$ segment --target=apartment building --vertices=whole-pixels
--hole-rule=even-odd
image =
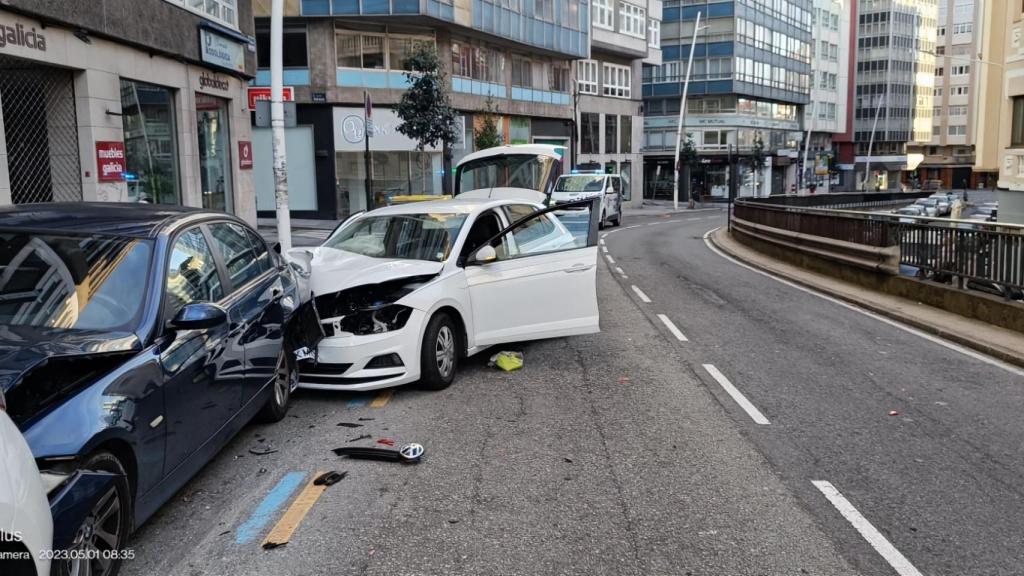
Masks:
[[[1002,62],[1004,67],[1004,81],[998,110],[1002,120],[999,124],[1000,169],[998,183],[999,221],[1020,224],[1024,223],[1024,7],[1021,2],[1009,2],[993,7],[990,18],[985,18],[983,32],[990,32],[997,40],[1000,33],[1004,48],[1003,55],[993,52],[991,56]]]
[[[416,150],[416,143],[395,130],[400,121],[392,110],[408,86],[404,73],[406,56],[417,43],[433,43],[445,64],[454,107],[460,112],[464,138],[454,144],[454,161],[473,151],[473,126],[480,121],[489,97],[498,108],[499,128],[506,143],[550,143],[572,147],[573,104],[572,99],[573,61],[590,56],[590,3],[582,0],[287,0],[285,4],[284,80],[286,96],[296,103],[295,125],[286,129],[291,209],[296,217],[334,219],[366,208],[364,149],[364,92],[373,102],[371,147],[375,202],[381,203],[390,195],[442,193],[443,159],[441,149]],[[270,216],[274,209],[269,128],[254,127],[257,202],[260,214]],[[254,1],[259,68],[249,94],[253,101],[269,97],[269,0]]]

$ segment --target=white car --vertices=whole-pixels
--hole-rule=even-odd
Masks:
[[[603,228],[608,223],[614,226],[620,226],[622,219],[622,187],[621,176],[613,174],[606,174],[600,171],[575,173],[559,176],[550,199],[556,204],[577,201],[585,198],[594,197],[602,198],[599,226]]]
[[[311,299],[289,330],[288,345],[294,350],[299,369],[298,387],[357,391],[377,389],[416,382],[429,389],[443,389],[452,383],[460,360],[495,344],[592,333],[599,330],[596,282],[598,200],[546,208],[544,190],[550,190],[560,159],[548,146],[512,146],[479,152],[464,159],[456,171],[457,190],[470,189],[450,200],[430,201],[376,209],[348,219],[319,248],[291,250],[288,255]]]
[[[2,392],[0,392],[0,574],[48,576],[50,572],[50,560],[40,553],[52,547],[53,524],[46,490],[32,454],[22,435],[5,411]]]

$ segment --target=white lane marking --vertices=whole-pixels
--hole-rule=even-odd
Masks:
[[[691,217],[693,218],[688,218],[685,220],[690,221],[696,221],[702,219],[698,217]]]
[[[599,240],[599,244],[603,246],[605,245],[605,242],[604,237],[607,236],[607,233],[603,234],[602,233],[601,240]]]
[[[944,347],[1016,375],[1024,377],[1024,370],[995,358],[983,354],[942,338],[927,333],[876,313],[787,280],[742,262],[719,250],[710,240],[710,235],[721,227],[709,231],[704,234],[704,241],[708,248],[721,257],[737,265],[791,287],[859,313]]]
[[[676,337],[676,339],[682,342],[688,342],[687,338],[671,320],[666,315],[662,314],[658,314],[657,316],[671,333]]]
[[[628,277],[625,273],[621,267],[616,267],[616,271],[624,278],[628,278]]]
[[[921,572],[916,569],[907,558],[900,553],[830,482],[820,481],[811,481],[817,489],[821,492],[840,513],[868,542],[890,565],[900,576],[922,576]]]
[[[603,252],[603,253],[607,254],[608,253],[608,249],[607,246],[602,246],[601,248]]]
[[[646,303],[650,303],[653,301],[637,286],[632,284],[631,288],[641,300],[642,302]]]
[[[647,226],[653,226],[658,225],[664,223],[664,221],[656,221],[658,222],[648,223]]]
[[[611,255],[607,254],[605,254],[605,257],[609,264],[615,264],[615,261]]]
[[[767,418],[727,379],[714,365],[708,364],[702,364],[703,367],[711,376],[734,400],[752,419],[757,424],[762,425],[766,425],[770,424]]]
[[[632,229],[641,227],[641,225],[633,225],[625,227],[625,229]]]
[[[618,229],[607,232],[606,235],[608,235],[613,234],[619,231],[621,229]]]

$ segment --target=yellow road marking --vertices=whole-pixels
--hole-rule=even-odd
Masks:
[[[315,479],[322,475],[325,471],[317,471],[303,490],[296,498],[282,517],[264,539],[262,546],[286,544],[289,540],[304,518],[328,486],[314,486]]]
[[[390,389],[381,392],[371,403],[370,406],[372,408],[381,408],[385,406],[389,402],[393,395],[394,391]]]

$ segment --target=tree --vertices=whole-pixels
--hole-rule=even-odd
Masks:
[[[482,118],[480,126],[474,132],[474,142],[476,150],[482,150],[499,146],[504,144],[503,139],[498,129],[498,117],[497,115],[500,111],[494,102],[492,96],[488,94],[484,108],[480,113]]]
[[[452,106],[446,84],[446,76],[434,44],[417,42],[404,62],[406,70],[404,74],[410,85],[401,98],[394,110],[402,122],[395,128],[398,132],[417,142],[417,150],[421,152],[427,147],[433,147],[441,143],[443,151],[443,171],[442,184],[445,193],[450,193],[451,146],[460,135],[456,112]]]
[[[767,158],[764,149],[764,145],[760,133],[756,133],[753,148],[750,160],[751,167],[753,171],[753,181],[754,191],[753,195],[756,197],[760,196],[758,188],[758,176],[765,167],[767,163]]]
[[[679,159],[681,176],[680,180],[685,184],[686,195],[689,209],[694,208],[694,199],[692,190],[691,173],[691,169],[698,164],[699,160],[697,152],[692,139],[693,133],[685,133],[680,149],[680,154]]]

